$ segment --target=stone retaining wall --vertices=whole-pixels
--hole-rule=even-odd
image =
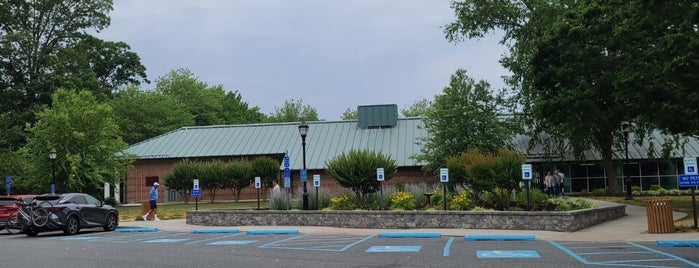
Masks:
[[[190,211],[186,212],[186,223],[194,225],[215,226],[322,226],[360,228],[395,229],[424,228],[502,229],[521,230],[541,230],[567,232],[572,232],[614,219],[625,216],[625,205],[615,205],[603,207],[564,212],[544,211],[531,212],[521,211],[490,211],[484,212],[462,211],[315,211],[253,210],[224,210]]]

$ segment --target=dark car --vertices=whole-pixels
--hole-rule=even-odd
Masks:
[[[79,193],[66,193],[53,196],[46,195],[38,196],[34,199],[51,202],[52,207],[46,209],[50,210],[48,222],[43,226],[39,227],[35,226],[28,226],[23,229],[24,233],[28,236],[36,236],[39,232],[54,231],[61,230],[66,234],[73,235],[78,233],[80,229],[85,228],[103,227],[104,231],[112,231],[118,226],[118,211],[114,207],[105,204],[99,200],[87,194]]]
[[[28,203],[30,203],[36,195],[12,195],[8,196],[0,196],[0,228],[4,228],[10,220],[10,215],[18,209],[17,201],[22,201]]]

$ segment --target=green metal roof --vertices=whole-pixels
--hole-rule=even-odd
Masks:
[[[224,157],[258,155],[281,155],[289,153],[291,169],[301,169],[303,165],[302,160],[302,146],[298,128],[299,122],[285,123],[184,127],[130,146],[127,152],[137,155],[139,159],[168,159],[210,157]],[[365,129],[359,128],[357,120],[308,122],[309,130],[306,139],[306,155],[307,169],[324,169],[326,161],[351,150],[364,149],[382,152],[394,158],[399,166],[420,166],[411,157],[420,152],[420,146],[416,144],[419,138],[425,137],[427,133],[420,118],[403,118],[397,120],[397,125],[392,128],[379,128]]]

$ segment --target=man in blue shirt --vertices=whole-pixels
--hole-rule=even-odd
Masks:
[[[147,221],[148,215],[152,212],[154,216],[154,220],[156,221],[160,221],[160,220],[157,216],[157,208],[158,192],[157,187],[158,189],[159,184],[158,182],[154,182],[152,187],[150,191],[149,201],[150,203],[150,209],[147,213],[142,216],[144,221]]]

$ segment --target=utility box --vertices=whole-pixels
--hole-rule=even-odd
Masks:
[[[397,126],[398,114],[398,109],[396,104],[388,104],[384,105],[371,105],[359,106],[357,107],[358,127],[363,129],[372,128],[391,128]]]

